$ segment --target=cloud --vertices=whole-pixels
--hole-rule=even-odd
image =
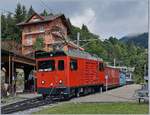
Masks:
[[[84,11],[77,13],[73,16],[70,18],[72,24],[76,26],[81,27],[82,25],[83,24],[84,24],[91,27],[92,26],[92,22],[94,21],[96,16],[95,11],[91,8],[87,8],[89,9],[85,9]]]
[[[117,38],[121,38],[121,37],[130,33],[132,33],[143,32],[148,31],[148,0],[44,0],[44,2],[48,7],[54,11],[59,12],[61,12],[65,14],[65,16],[69,17],[73,25],[80,27],[83,25],[81,24],[86,24],[91,32],[95,33],[103,38],[107,38],[111,36],[116,36]],[[39,1],[41,0],[30,0],[20,0],[21,4],[25,5],[28,9],[29,8],[31,4],[35,10],[40,13],[41,12],[45,9],[48,9]],[[16,7],[17,0],[1,0],[0,8],[14,12],[14,10]]]

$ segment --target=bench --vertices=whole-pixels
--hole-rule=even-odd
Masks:
[[[136,98],[137,98],[139,103],[141,103],[142,99],[144,102],[149,102],[149,95],[148,90],[140,89],[141,90],[137,90],[136,93]]]

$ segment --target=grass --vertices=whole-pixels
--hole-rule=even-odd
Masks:
[[[40,111],[32,113],[35,114],[148,114],[148,104],[129,103],[64,103],[66,104],[62,104],[51,107],[49,107]]]

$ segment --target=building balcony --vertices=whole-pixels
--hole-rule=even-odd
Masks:
[[[65,36],[63,35],[59,32],[55,31],[50,32],[53,33],[51,34],[60,38],[63,38]]]
[[[32,47],[34,45],[32,44],[24,44],[21,46],[26,47]]]
[[[31,32],[24,32],[24,35],[29,35],[38,34],[45,33],[45,31],[43,30],[39,31],[35,31]]]

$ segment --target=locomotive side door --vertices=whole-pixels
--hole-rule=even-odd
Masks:
[[[58,57],[56,60],[56,83],[58,87],[65,87],[66,85],[66,73],[65,75],[66,71],[65,73],[67,67],[65,66],[67,65],[66,58],[64,57]]]

